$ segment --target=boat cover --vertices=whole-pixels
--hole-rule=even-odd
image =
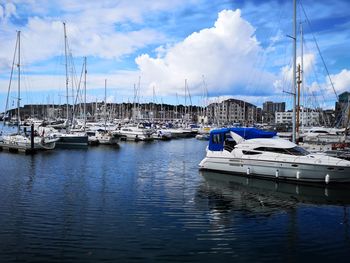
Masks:
[[[249,139],[260,138],[271,138],[277,135],[277,132],[274,132],[266,131],[251,127],[247,128],[237,127],[233,127],[231,128],[224,128],[212,130],[210,133],[209,148],[209,150],[214,151],[222,151],[224,147],[224,142],[228,137],[232,140],[231,136],[228,135],[231,131],[237,134],[243,138],[247,140]]]

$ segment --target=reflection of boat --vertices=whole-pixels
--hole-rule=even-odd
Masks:
[[[283,202],[290,201],[317,204],[340,204],[338,205],[350,204],[350,185],[309,185],[286,182],[276,182],[259,178],[245,177],[229,174],[224,174],[208,171],[201,171],[200,173],[205,179],[210,188],[219,190],[225,193],[225,196],[230,195],[249,195],[251,200],[253,195],[256,199],[263,200],[261,198],[278,200],[282,204]]]
[[[211,170],[257,176],[273,179],[283,179],[304,182],[318,182],[322,183],[337,182],[350,182],[350,161],[343,160],[338,158],[331,157],[321,154],[311,154],[296,144],[283,139],[275,138],[269,138],[268,134],[261,133],[250,130],[251,135],[247,136],[248,131],[241,133],[233,128],[213,130],[210,134],[210,138],[206,156],[199,165],[200,169]],[[246,140],[242,137],[239,135],[245,136]]]

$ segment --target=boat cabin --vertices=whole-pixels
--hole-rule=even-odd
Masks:
[[[221,128],[223,129],[218,129],[210,131],[209,145],[208,149],[212,151],[222,151],[225,147],[233,149],[237,142],[233,139],[230,133],[230,132],[234,132],[240,136],[244,139],[265,138],[271,138],[277,135],[277,133],[275,132],[264,131],[256,128]]]

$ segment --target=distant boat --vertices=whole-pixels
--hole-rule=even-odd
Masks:
[[[41,150],[51,150],[55,148],[58,139],[52,137],[46,136],[40,136],[34,133],[34,130],[31,130],[31,134],[27,134],[21,130],[20,106],[21,70],[20,49],[21,45],[20,30],[17,33],[17,38],[15,52],[15,56],[17,51],[18,59],[17,63],[18,71],[18,86],[17,109],[17,119],[16,124],[18,128],[17,133],[8,135],[2,135],[0,139],[0,146],[2,149],[6,148],[12,150],[22,151],[26,152],[30,150],[32,151]],[[14,60],[12,65],[15,65]],[[12,79],[12,72],[11,77]]]
[[[52,150],[56,147],[56,143],[59,139],[58,138],[42,137],[37,137],[39,136],[34,137],[33,146],[32,145],[30,136],[27,137],[20,134],[15,134],[13,135],[3,135],[1,140],[0,141],[0,147],[4,148],[5,147],[10,148],[8,149],[25,150]]]
[[[172,134],[166,130],[159,129],[155,131],[152,135],[152,137],[156,140],[162,140],[164,141],[173,139],[172,138]]]
[[[68,56],[67,45],[68,47],[67,41],[66,26],[63,22],[64,32],[64,36],[65,58],[66,80],[66,96],[67,100],[66,104],[66,111],[67,119],[65,123],[66,129],[58,131],[52,128],[48,129],[44,127],[42,129],[44,134],[49,134],[54,137],[59,138],[57,142],[57,146],[61,148],[84,148],[88,146],[88,137],[85,132],[81,131],[71,131],[72,121],[69,117],[68,86],[69,81],[68,80]]]
[[[117,134],[121,136],[121,140],[134,141],[150,141],[154,140],[153,136],[152,135],[154,131],[150,129],[141,128],[134,126],[124,126],[126,127],[121,127],[120,130],[119,130],[112,133]]]
[[[102,130],[99,130],[95,131],[88,131],[85,133],[89,136],[88,137],[89,144],[95,145],[93,144],[112,145],[118,145],[119,141],[120,141],[121,135],[120,135],[106,131]]]

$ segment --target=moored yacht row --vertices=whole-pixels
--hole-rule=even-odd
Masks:
[[[31,120],[30,125],[19,127],[17,132],[12,134],[5,134],[0,137],[0,148],[11,149],[27,152],[41,150],[47,150],[56,148],[78,148],[101,144],[110,145],[116,145],[121,141],[135,141],[170,140],[170,139],[194,137],[197,133],[197,130],[190,128],[175,127],[170,128],[163,126],[151,124],[117,124],[105,122],[106,123],[89,123],[83,124],[76,122],[70,126],[68,122],[56,123],[52,124],[37,120]]]

